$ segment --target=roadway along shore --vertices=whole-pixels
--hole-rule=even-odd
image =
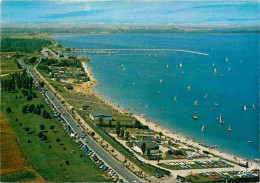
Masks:
[[[103,159],[106,164],[112,168],[122,177],[128,182],[132,182],[134,181],[141,182],[138,178],[129,171],[121,166],[121,163],[120,163],[111,156],[103,149],[99,146],[100,145],[89,136],[87,136],[88,143],[87,144],[97,155]],[[83,129],[77,124],[77,122],[71,115],[67,110],[58,100],[54,94],[46,87],[44,87],[46,95],[50,98],[52,104],[53,103],[56,109],[62,114],[64,119],[67,121],[77,134],[81,137]],[[21,61],[20,62],[20,63],[37,82],[41,81],[41,80],[34,72],[32,66],[28,66]]]

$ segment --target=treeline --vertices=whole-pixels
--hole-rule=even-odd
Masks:
[[[38,68],[42,70],[47,73],[51,71],[50,70],[49,66],[54,64],[58,64],[58,60],[56,59],[50,58],[52,59],[47,58],[43,58],[42,57],[41,62],[38,66]]]
[[[30,59],[26,59],[25,62],[27,64],[34,64],[36,62],[37,58],[38,57],[31,57]]]
[[[33,79],[27,75],[26,71],[25,70],[21,73],[23,74],[17,73],[11,74],[8,78],[4,79],[1,80],[1,87],[3,91],[6,91],[11,92],[16,90],[17,89],[22,89],[20,88],[28,89],[32,89],[33,85]]]
[[[73,67],[82,68],[81,61],[80,61],[76,59],[72,60],[61,60],[59,64],[59,66],[66,67]]]
[[[29,53],[37,51],[41,51],[42,47],[46,46],[51,44],[51,41],[43,39],[34,39],[36,38],[30,39],[26,39],[8,38],[2,38],[1,41],[1,51],[4,52],[12,52],[19,51]]]

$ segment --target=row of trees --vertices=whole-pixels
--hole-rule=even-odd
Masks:
[[[59,66],[68,67],[73,67],[82,68],[81,61],[77,59],[73,59],[75,60],[61,60],[59,64]]]
[[[26,71],[24,70],[22,74],[16,72],[16,73],[10,75],[8,78],[4,79],[1,80],[1,87],[3,91],[7,91],[9,92],[14,91],[18,88],[19,89],[23,88],[26,89],[32,89],[33,85],[33,79],[27,75]]]
[[[120,122],[118,121],[116,125],[116,134],[122,138],[125,138],[127,141],[129,139],[130,135],[128,131],[127,132],[125,128],[120,126]]]
[[[43,39],[29,39],[11,38],[2,38],[1,41],[1,52],[14,52],[19,51],[23,52],[30,53],[37,51],[41,51],[42,47],[46,46],[51,44],[51,41]]]

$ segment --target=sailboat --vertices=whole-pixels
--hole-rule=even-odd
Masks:
[[[206,94],[205,96],[205,100],[207,98],[208,94]]]
[[[184,71],[182,71],[182,75],[184,75]]]
[[[245,111],[248,110],[246,105],[244,105],[244,109]]]
[[[214,70],[214,74],[218,73],[217,72],[216,67]]]
[[[168,63],[166,67],[168,69],[169,68]]]
[[[162,81],[164,80],[160,79],[160,83],[162,83]]]
[[[219,118],[219,117],[217,115],[216,120],[217,122]]]
[[[197,99],[194,103],[196,105],[198,105]]]
[[[219,119],[220,124],[224,124],[224,122],[222,118],[221,113]]]
[[[253,106],[254,111],[256,109],[254,103]]]
[[[191,86],[189,84],[188,88],[189,92],[191,90]]]
[[[228,62],[228,58],[226,58],[226,62]]]
[[[196,113],[193,115],[193,119],[196,120],[198,119],[198,117]]]
[[[213,68],[215,64],[213,61]]]
[[[175,96],[174,99],[175,102],[177,102],[177,96]]]
[[[201,133],[202,132],[206,131],[204,129],[204,124],[201,129]]]
[[[228,130],[231,131],[232,131],[231,126],[229,124]]]
[[[228,69],[229,73],[231,70],[230,66]]]
[[[181,62],[180,63],[179,67],[182,68],[183,66]]]

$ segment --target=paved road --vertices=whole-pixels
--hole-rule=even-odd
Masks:
[[[135,182],[133,181],[141,182],[137,177],[128,170],[124,168],[122,168],[120,163],[112,157],[94,141],[91,137],[87,136],[86,138],[88,141],[87,145],[101,158],[102,158],[105,163],[110,167],[113,169],[122,177],[128,182]],[[83,129],[78,125],[76,121],[56,98],[49,89],[44,86],[45,93],[54,105],[56,109],[60,112],[62,116],[70,125],[76,134],[77,134],[81,137]],[[41,81],[39,77],[33,71],[32,66],[24,64],[24,62],[23,61],[19,61],[22,66],[26,68],[30,75],[37,81]]]

